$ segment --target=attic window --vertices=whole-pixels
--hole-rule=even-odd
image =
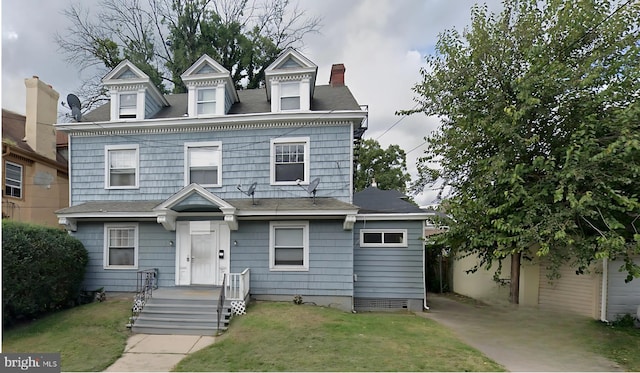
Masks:
[[[119,99],[119,118],[136,118],[137,112],[137,93],[126,93],[124,94],[120,94]]]
[[[300,110],[300,82],[288,82],[286,83],[282,83],[280,87],[280,110]]]
[[[206,64],[200,68],[195,74],[206,74],[217,73],[218,71],[217,72],[214,68],[207,64]]]
[[[197,104],[196,102],[197,110],[197,115],[216,114],[216,88],[203,88],[197,90]]]

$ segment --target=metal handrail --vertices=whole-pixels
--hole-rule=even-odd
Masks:
[[[149,298],[151,298],[153,294],[153,289],[158,289],[158,271],[157,267],[152,269],[148,269],[137,271],[136,295],[134,297],[134,303],[132,309],[132,313],[130,325],[132,325],[137,317],[141,312]]]
[[[227,277],[224,273],[222,286],[220,290],[220,294],[218,299],[217,310],[217,330],[220,331],[220,326],[222,315],[225,300],[226,294],[226,281]]]

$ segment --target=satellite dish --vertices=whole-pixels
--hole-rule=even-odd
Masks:
[[[252,203],[253,205],[257,204],[255,202],[254,196],[256,187],[257,187],[257,182],[253,182],[255,183],[252,183],[246,192],[242,190],[242,186],[241,184],[237,185],[237,189],[247,196],[251,196],[252,198]]]
[[[311,181],[307,188],[307,191],[308,193],[313,195],[313,205],[315,205],[315,199],[317,187],[318,186],[320,182],[320,178],[315,178],[315,179]]]
[[[67,103],[70,108],[71,108],[72,112],[72,116],[75,120],[79,122],[81,118],[82,115],[81,110],[81,103],[79,99],[76,95],[70,93],[67,97]]]
[[[311,181],[307,188],[307,192],[310,194],[311,194],[315,195],[317,187],[318,186],[320,182],[320,178],[315,178],[315,179]]]

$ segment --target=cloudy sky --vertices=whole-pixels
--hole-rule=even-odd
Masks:
[[[369,128],[364,137],[377,139],[385,148],[390,144],[399,144],[407,153],[407,161],[410,174],[415,175],[416,158],[422,154],[424,137],[438,126],[438,120],[421,115],[400,117],[393,114],[398,110],[409,109],[414,106],[412,86],[420,80],[419,70],[424,64],[424,57],[432,52],[440,31],[454,27],[460,30],[470,22],[470,9],[475,2],[487,3],[491,11],[500,11],[500,0],[299,0],[298,5],[307,15],[323,17],[321,33],[308,36],[301,52],[319,66],[317,84],[327,84],[331,65],[335,63],[344,63],[346,67],[345,81],[358,101],[369,107]],[[67,94],[76,92],[82,78],[77,69],[65,62],[52,37],[55,32],[64,33],[69,25],[61,11],[74,0],[2,0],[2,108],[25,114],[25,94],[24,79],[35,75],[58,91],[62,100],[66,100]],[[434,204],[435,192],[426,191],[414,198],[420,205]],[[85,0],[82,7],[90,7],[97,0]],[[60,105],[60,112],[68,111]]]

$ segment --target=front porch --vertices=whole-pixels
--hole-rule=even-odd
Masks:
[[[241,273],[233,273],[224,276],[223,286],[189,286],[159,287],[155,286],[157,279],[156,272],[152,270],[138,271],[139,281],[138,290],[134,304],[134,314],[131,325],[133,333],[156,334],[192,335],[216,335],[227,329],[234,314],[243,314],[249,298],[250,269],[246,269]]]

